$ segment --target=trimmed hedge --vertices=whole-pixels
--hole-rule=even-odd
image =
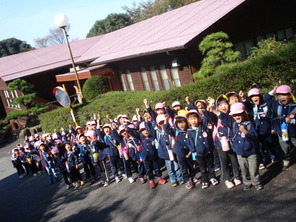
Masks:
[[[82,125],[93,118],[94,113],[100,113],[103,122],[107,122],[106,115],[110,114],[113,119],[119,114],[127,114],[130,118],[135,114],[135,110],[138,106],[141,110],[145,109],[143,102],[144,98],[148,98],[149,102],[153,107],[156,103],[166,101],[169,106],[173,101],[178,100],[185,106],[185,96],[189,96],[192,100],[201,99],[205,99],[209,96],[216,98],[219,95],[226,92],[243,90],[247,92],[250,88],[257,87],[265,93],[273,89],[274,85],[285,84],[290,85],[295,93],[296,89],[294,82],[296,79],[296,43],[289,43],[285,45],[269,54],[252,58],[240,63],[224,65],[219,67],[216,71],[213,76],[191,83],[165,91],[157,92],[148,92],[144,91],[130,92],[124,92],[120,91],[106,93],[101,95],[91,102],[84,106],[76,106],[75,109],[78,122]],[[43,130],[50,132],[61,127],[67,128],[67,126],[70,122],[74,125],[70,115],[70,110],[66,108],[59,108],[59,109],[43,114],[39,116]]]

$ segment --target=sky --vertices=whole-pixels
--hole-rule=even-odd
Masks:
[[[32,0],[28,0],[24,1],[0,0],[0,41],[13,37],[26,42],[34,47],[34,39],[42,38],[48,35],[50,29],[55,28],[54,19],[55,15],[62,13],[68,17],[71,27],[68,33],[70,39],[84,39],[96,21],[104,19],[111,13],[125,13],[121,6],[133,7],[133,3],[143,2],[143,0],[65,0],[52,0],[48,1]]]

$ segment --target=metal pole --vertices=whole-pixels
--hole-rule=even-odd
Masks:
[[[66,27],[60,27],[63,29],[67,44],[71,60],[73,69],[74,71],[75,76],[77,84],[78,90],[81,95],[82,101],[84,101],[84,97],[82,92],[79,80],[78,75],[74,61],[73,55],[72,52],[68,39],[68,35],[66,31]]]

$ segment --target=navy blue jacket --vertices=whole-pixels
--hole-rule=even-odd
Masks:
[[[173,151],[177,156],[182,157],[186,156],[189,152],[188,137],[187,131],[183,131],[175,127],[172,127],[168,124],[164,124],[164,129],[166,133],[172,136],[175,140],[174,148],[173,146],[172,149]]]
[[[148,137],[146,137],[141,133],[133,129],[128,129],[128,133],[140,141],[142,146],[142,150],[141,154],[142,160],[146,160],[147,158],[152,159],[148,157],[150,157],[154,158],[157,157],[157,150],[155,146],[155,138],[153,135],[153,134]]]
[[[231,136],[232,148],[237,155],[246,156],[252,155],[257,153],[257,137],[258,135],[255,129],[250,121],[246,121],[242,123],[234,123],[231,132]],[[240,126],[243,125],[248,132],[246,135],[242,133],[239,129],[239,125]]]
[[[112,135],[109,136],[105,135],[104,136],[104,141],[106,145],[106,148],[104,149],[104,153],[109,156],[115,157],[119,157],[119,152],[117,147],[119,144],[119,142],[114,139]]]
[[[280,127],[283,122],[285,122],[285,118],[296,108],[296,104],[293,102],[290,103],[286,105],[281,104],[279,101],[273,100],[271,95],[268,94],[264,97],[268,100],[270,100],[271,106],[271,110],[272,110],[274,115],[273,124],[273,128],[276,133],[278,136],[282,136],[281,129],[281,127]],[[294,124],[288,124],[288,133],[289,137],[296,137],[296,125]]]
[[[252,121],[256,130],[259,135],[269,135],[271,134],[272,124],[272,119],[273,117],[270,106],[270,102],[265,102],[259,105],[252,104],[248,99],[247,101],[243,102]]]
[[[155,138],[155,144],[156,148],[158,151],[158,157],[165,160],[169,160],[168,148],[170,150],[171,148],[170,139],[168,134],[163,131],[158,127],[157,126],[153,127],[154,124],[150,122],[145,122],[145,127],[148,132]]]
[[[216,133],[220,135],[216,135],[214,139],[214,143],[216,147],[222,147],[221,143],[218,137],[225,136],[229,139],[230,139],[230,133],[233,125],[235,121],[230,115],[222,112],[220,112],[218,116],[218,120],[216,126],[218,128]],[[219,125],[218,123],[219,121]]]
[[[208,129],[205,127],[201,125],[200,125],[195,129],[194,130],[191,126],[187,131],[188,135],[188,140],[189,148],[192,153],[197,153],[197,156],[207,156],[212,153],[212,148],[214,147],[210,147],[211,142],[211,134],[208,133]]]

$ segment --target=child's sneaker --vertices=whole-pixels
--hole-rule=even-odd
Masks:
[[[156,186],[156,185],[153,179],[151,182],[150,180],[149,187],[150,185],[150,189],[154,189]]]
[[[116,183],[122,182],[121,181],[121,179],[119,177],[115,177],[115,179]]]
[[[283,160],[283,167],[284,167],[288,168],[290,164],[290,161],[288,160]]]
[[[70,189],[70,185],[66,185],[66,190],[69,190]]]
[[[234,179],[234,182],[235,186],[238,186],[242,184],[241,180],[237,179]]]
[[[134,183],[136,181],[131,177],[128,178],[128,179],[130,183]]]
[[[256,185],[255,186],[256,190],[262,190],[263,189],[263,185],[259,184],[258,184]]]
[[[201,179],[195,177],[193,180],[193,181],[195,184],[196,185],[201,184]]]
[[[259,166],[259,170],[261,170],[265,169],[265,166],[262,162]]]
[[[172,187],[177,187],[178,185],[178,183],[174,183],[173,182]]]
[[[189,189],[190,189],[194,188],[194,186],[191,181],[188,181],[186,184],[186,188]]]
[[[139,179],[141,183],[142,184],[143,184],[147,181],[142,177],[140,178]]]
[[[202,189],[207,189],[208,187],[208,183],[206,182],[202,182]]]
[[[75,187],[76,189],[80,187],[80,183],[77,182],[75,185]]]
[[[215,166],[214,169],[215,172],[219,171],[221,168],[220,166]]]
[[[107,187],[109,184],[108,180],[107,182],[106,180],[103,185],[105,187]]]
[[[80,181],[80,186],[86,185],[85,184],[85,182],[84,181]]]
[[[230,189],[234,187],[234,185],[231,181],[227,180],[225,181],[225,185],[226,185],[228,189]]]
[[[211,178],[210,181],[214,187],[215,186],[219,184],[219,183],[215,178]]]
[[[243,187],[243,190],[246,191],[250,190],[251,189],[251,185],[246,185],[246,183]]]
[[[161,178],[160,178],[156,181],[160,184],[165,184],[167,181],[165,179]]]
[[[127,175],[126,174],[122,174],[122,178],[125,179],[127,179]]]

